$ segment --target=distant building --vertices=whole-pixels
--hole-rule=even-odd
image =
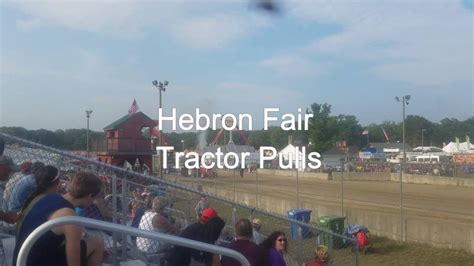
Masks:
[[[359,154],[359,158],[364,159],[380,159],[395,160],[403,151],[403,143],[370,143],[369,147],[365,148]],[[405,144],[405,149],[407,153],[413,150],[409,144]]]
[[[140,111],[135,113],[126,115],[117,120],[104,128],[105,134],[105,143],[103,143],[102,151],[97,153],[98,160],[107,163],[117,166],[132,165],[136,165],[138,161],[141,165],[145,164],[148,169],[152,169],[152,155],[156,153],[151,142],[151,138],[145,138],[142,134],[142,129],[147,127],[152,128],[156,126],[156,122]]]
[[[358,157],[358,151],[357,147],[353,146],[349,146],[351,147],[335,147],[327,151],[322,153],[322,163],[325,169],[326,168],[337,168],[341,166],[341,160],[343,160],[347,162],[350,158]]]

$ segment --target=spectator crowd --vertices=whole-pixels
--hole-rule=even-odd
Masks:
[[[8,157],[3,154],[4,144],[0,138],[0,203],[0,219],[3,231],[14,226],[15,242],[12,265],[16,265],[20,248],[28,236],[40,225],[55,218],[71,216],[80,216],[111,222],[113,214],[110,202],[105,195],[109,192],[104,184],[108,181],[88,171],[76,171],[68,174],[62,173],[53,165],[46,165],[41,162],[24,162],[18,166]],[[232,226],[235,233],[229,239],[223,239],[226,223],[219,215],[217,210],[211,207],[206,196],[202,196],[196,206],[196,222],[190,224],[174,219],[168,207],[173,205],[167,197],[146,189],[142,191],[135,189],[130,196],[128,217],[122,217],[121,222],[140,229],[175,235],[180,237],[205,243],[224,246],[240,253],[254,266],[281,266],[294,264],[288,250],[288,239],[283,231],[275,231],[266,236],[261,233],[262,219],[255,218],[251,221],[245,218],[240,219]],[[53,266],[58,265],[101,265],[110,255],[105,241],[107,234],[94,232],[77,225],[63,225],[54,228],[39,238],[33,246],[27,258],[27,265]],[[182,266],[187,265],[231,266],[240,264],[232,258],[180,246],[175,246],[159,241],[141,237],[131,238],[132,245],[140,252],[158,264]],[[328,249],[322,245],[315,248],[315,261],[307,262],[307,266],[326,265],[329,260]]]

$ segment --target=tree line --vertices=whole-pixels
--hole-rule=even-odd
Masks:
[[[243,133],[247,136],[249,143],[257,149],[261,146],[270,146],[280,149],[288,145],[288,136],[292,136],[293,144],[308,146],[313,151],[324,152],[334,147],[338,141],[344,140],[348,145],[361,148],[367,145],[367,136],[361,134],[364,130],[368,131],[370,142],[386,142],[383,132],[383,128],[389,137],[390,142],[402,142],[402,122],[386,121],[378,124],[374,123],[365,126],[361,125],[356,116],[342,114],[336,115],[332,114],[331,105],[327,103],[319,104],[314,102],[306,111],[313,113],[313,117],[310,121],[308,131],[284,131],[279,127],[270,127],[267,131],[262,130],[244,131]],[[474,116],[461,121],[454,118],[445,118],[438,122],[433,122],[419,115],[408,115],[405,120],[406,126],[406,142],[413,147],[420,146],[423,132],[424,146],[435,146],[442,147],[443,143],[448,143],[458,137],[462,143],[467,135],[474,139]],[[0,132],[7,133],[46,145],[67,150],[86,150],[86,129],[71,129],[50,131],[45,129],[30,130],[20,127],[0,127]],[[219,130],[209,130],[205,132],[187,132],[181,133],[171,132],[166,135],[178,151],[185,149],[195,149],[199,143],[199,135],[209,143],[214,139]],[[104,138],[104,132],[90,131],[90,141],[92,146],[96,143],[100,143]],[[233,132],[232,138],[235,144],[244,144],[237,132]],[[218,144],[223,144],[229,141],[229,132],[225,132],[221,137]]]

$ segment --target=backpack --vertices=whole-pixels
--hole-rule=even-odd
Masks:
[[[362,231],[358,231],[360,232],[356,233],[356,237],[358,245],[358,246],[362,248],[367,246],[368,244],[368,238],[366,233]]]

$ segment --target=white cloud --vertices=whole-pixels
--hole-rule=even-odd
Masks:
[[[16,26],[19,30],[24,31],[29,31],[40,28],[42,25],[43,24],[41,20],[37,18],[33,18],[35,19],[18,19],[16,22]]]
[[[253,106],[262,107],[288,106],[289,101],[294,102],[301,102],[304,98],[301,92],[294,88],[287,88],[264,86],[250,83],[240,82],[223,82],[218,84],[214,90],[214,95],[218,95],[222,101],[227,104],[229,102],[235,102],[237,109],[242,109],[243,102],[248,107]]]
[[[313,62],[298,55],[279,55],[264,60],[260,62],[260,66],[271,69],[273,71],[279,76],[284,77],[294,78],[303,77],[315,77],[319,76],[324,73],[325,69],[324,68],[313,63]]]
[[[425,86],[436,84],[447,84],[460,81],[472,81],[472,62],[474,58],[473,45],[473,31],[472,27],[473,13],[463,7],[461,1],[432,1],[412,2],[402,1],[386,2],[366,1],[347,3],[319,1],[296,1],[292,7],[292,14],[302,19],[314,21],[323,24],[337,24],[343,28],[340,32],[315,40],[307,49],[318,54],[330,55],[340,60],[356,60],[368,62],[376,65],[369,71],[382,78],[401,81],[416,85]]]
[[[141,35],[141,29],[135,27],[140,20],[139,14],[143,11],[143,7],[133,2],[127,1],[114,2],[108,1],[86,1],[82,2],[72,1],[18,1],[16,2],[6,2],[6,4],[21,11],[25,14],[30,16],[32,20],[42,20],[42,26],[56,26],[64,27],[75,30],[79,30],[124,38],[129,38]]]
[[[250,32],[267,24],[265,20],[250,16],[251,17],[245,17],[227,14],[215,14],[213,15],[186,18],[172,26],[172,31],[175,38],[193,47],[202,48],[212,48],[219,47],[246,36]]]
[[[63,27],[69,29],[89,32],[121,39],[133,39],[142,38],[147,32],[156,30],[164,32],[172,36],[187,46],[198,48],[215,48],[239,39],[268,24],[265,19],[251,14],[232,12],[234,3],[230,3],[224,6],[221,2],[210,5],[205,5],[200,1],[190,2],[158,1],[151,2],[137,1],[69,1],[6,1],[7,5],[20,11],[30,17],[17,20],[17,27],[22,30],[38,28],[42,26],[57,27]]]

